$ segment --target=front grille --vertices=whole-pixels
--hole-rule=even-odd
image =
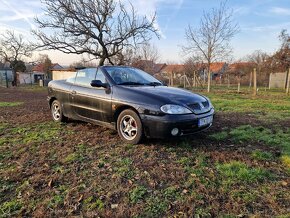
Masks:
[[[205,102],[201,102],[189,104],[187,106],[193,110],[196,114],[200,114],[208,112],[210,108],[209,107],[209,102],[207,101],[203,101]]]

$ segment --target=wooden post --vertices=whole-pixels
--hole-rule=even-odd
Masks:
[[[290,67],[288,70],[287,82],[286,87],[286,94],[289,94],[290,78]]]
[[[209,93],[210,92],[211,82],[211,74],[209,69],[208,76],[208,83],[207,92]]]
[[[249,85],[250,88],[252,86],[253,72],[251,70],[250,74],[250,78]]]
[[[227,78],[228,76],[227,82],[228,80],[228,90],[230,87],[230,75],[228,73]]]
[[[238,93],[240,93],[240,76],[238,76]]]
[[[270,73],[269,78],[269,89],[271,89],[271,83],[272,77],[272,73]]]
[[[186,76],[184,72],[184,87],[185,89],[186,87],[186,77],[185,76]]]
[[[196,72],[194,71],[193,85],[195,88],[196,86]]]
[[[254,68],[253,75],[253,84],[254,82],[253,87],[253,95],[256,96],[257,94],[257,79],[256,68]]]

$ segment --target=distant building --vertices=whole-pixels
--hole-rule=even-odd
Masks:
[[[52,70],[52,80],[64,80],[70,78],[75,77],[76,73],[77,70],[74,68],[61,68],[63,69],[58,69]]]
[[[219,81],[221,80],[228,67],[228,64],[224,62],[214,62],[216,63],[211,63],[210,66],[210,70],[212,78],[212,80]]]
[[[46,74],[44,69],[44,65],[43,64],[39,64],[35,65],[27,64],[26,67],[26,71],[24,72],[18,72],[16,73],[17,77],[17,83],[20,84],[32,84],[39,83],[39,80],[49,79],[47,77],[46,79]],[[62,69],[63,67],[57,63],[54,64],[53,63],[50,70]]]
[[[12,69],[8,67],[4,67],[0,68],[0,86],[4,87],[8,87],[12,86],[12,82],[14,81],[14,73],[13,69]]]
[[[155,75],[161,72],[161,71],[166,65],[165,63],[161,64],[159,63],[157,64],[152,61],[148,60],[140,60],[136,61],[136,62],[132,64],[132,66],[140,69],[147,72],[148,73],[152,74],[150,75]]]

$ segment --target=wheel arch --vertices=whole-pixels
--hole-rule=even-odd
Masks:
[[[138,110],[132,106],[128,105],[123,105],[121,106],[120,106],[116,109],[114,113],[113,118],[115,122],[115,127],[117,130],[117,121],[119,116],[122,112],[123,111],[129,109],[131,109],[133,111],[140,117]]]
[[[49,105],[50,109],[53,102],[54,101],[58,99],[55,97],[51,97],[49,100]]]

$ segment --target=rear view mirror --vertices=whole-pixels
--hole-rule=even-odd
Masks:
[[[96,87],[101,88],[99,87],[107,88],[108,86],[108,84],[106,83],[101,82],[103,81],[97,80],[93,80],[91,81],[91,85],[92,87]]]

